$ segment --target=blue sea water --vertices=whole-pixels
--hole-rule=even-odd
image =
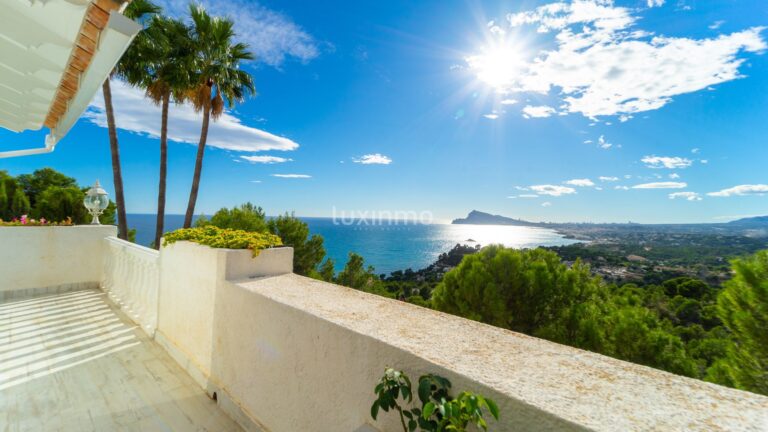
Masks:
[[[308,224],[311,234],[319,234],[324,238],[327,255],[335,261],[337,271],[342,269],[350,252],[355,252],[363,256],[367,264],[373,265],[378,273],[387,273],[408,268],[421,269],[433,263],[441,253],[446,252],[458,243],[486,245],[496,243],[511,247],[522,248],[570,244],[575,242],[549,229],[513,226],[433,224],[397,224],[384,222],[375,224],[358,221],[352,224],[337,223],[331,218],[308,218],[300,218]],[[136,243],[148,246],[153,241],[156,216],[151,214],[127,214],[129,227],[137,229]],[[175,230],[183,225],[183,215],[166,215],[165,224],[165,231]]]

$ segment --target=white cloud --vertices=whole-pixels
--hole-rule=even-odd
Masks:
[[[679,198],[688,200],[689,201],[699,201],[703,200],[699,193],[693,192],[676,192],[668,195],[669,199],[675,199]]]
[[[499,115],[494,113],[489,113],[491,114],[484,114],[483,117],[493,120],[498,119]]]
[[[646,156],[640,160],[649,168],[659,169],[663,168],[670,169],[681,169],[686,168],[692,165],[693,161],[687,158],[675,157]]]
[[[699,148],[693,148],[692,150],[691,148],[691,153],[696,154],[697,154],[701,151],[700,150]]]
[[[299,146],[296,142],[244,124],[237,117],[226,111],[216,122],[211,120],[207,142],[208,146],[229,150],[254,152],[275,150],[284,151],[297,149]],[[159,139],[160,129],[161,109],[144,97],[144,92],[114,79],[111,86],[117,128]],[[198,145],[202,115],[197,113],[188,105],[172,105],[169,110],[168,131],[168,140]],[[107,127],[103,96],[99,93],[94,98],[84,116],[89,121],[101,127]]]
[[[665,0],[647,0],[647,6],[650,8],[655,7],[659,7],[664,5]]]
[[[312,177],[310,175],[302,174],[272,174],[271,176],[279,178],[305,179],[310,178]]]
[[[251,180],[250,183],[262,183],[262,181],[260,180]]]
[[[240,158],[249,162],[254,163],[272,164],[281,163],[292,161],[292,159],[274,156],[264,155],[260,155],[258,156],[240,156]]]
[[[702,164],[708,164],[709,161],[705,159],[701,159],[700,162]]]
[[[602,135],[601,135],[598,140],[598,146],[603,149],[609,149],[614,145],[612,144],[607,142],[604,136]]]
[[[680,175],[676,173],[672,173],[667,176],[671,179],[679,179],[680,177]]]
[[[720,28],[725,22],[724,20],[717,20],[707,27],[712,30],[716,30]]]
[[[760,53],[768,47],[761,34],[763,27],[754,27],[710,38],[670,37],[642,30],[638,25],[638,9],[614,6],[612,0],[576,0],[545,4],[533,10],[507,15],[507,25],[511,28],[534,26],[537,33],[543,37],[550,37],[555,47],[540,49],[514,66],[489,75],[487,53],[467,57],[466,62],[481,80],[490,76],[505,94],[525,93],[550,96],[558,99],[559,111],[582,114],[587,117],[631,115],[661,108],[677,96],[702,90],[708,87],[744,77],[740,70],[745,61],[743,53]],[[661,0],[650,0],[657,6]]]
[[[317,41],[302,28],[285,15],[270,9],[252,0],[199,0],[210,14],[214,15],[227,16],[233,20],[237,40],[247,43],[250,50],[256,55],[256,61],[277,67],[283,64],[287,58],[293,58],[305,63],[317,57],[321,50]],[[190,2],[186,0],[161,0],[159,3],[167,14],[179,17],[187,17]]]
[[[652,183],[648,183],[640,184],[632,186],[632,189],[681,189],[687,187],[687,183],[681,182],[654,182]]]
[[[707,193],[707,195],[715,197],[727,197],[734,196],[755,195],[759,195],[761,196],[768,193],[768,185],[764,184],[756,184],[752,185],[747,184],[743,185],[739,185],[719,191]]]
[[[581,187],[590,187],[595,186],[594,182],[589,179],[585,178],[583,179],[574,179],[566,181],[563,183],[569,185]]]
[[[531,188],[519,186],[515,186],[515,189],[521,191],[529,191],[530,189]]]
[[[629,187],[625,186],[615,186],[614,189],[617,190],[629,190]]]
[[[552,107],[546,106],[534,106],[528,105],[523,108],[522,112],[525,118],[544,118],[549,117],[556,112]]]
[[[507,197],[510,198],[514,199],[516,198],[529,199],[534,199],[539,198],[539,195],[533,194],[521,194],[519,195],[515,196],[511,196]]]
[[[599,179],[600,181],[605,182],[614,182],[619,180],[619,178],[614,176],[600,176]]]
[[[544,202],[540,205],[543,207],[548,207],[552,206],[552,203],[550,202]]]
[[[392,159],[386,156],[379,153],[373,154],[366,154],[359,158],[353,158],[353,162],[366,165],[373,164],[388,165],[392,163]]]
[[[518,103],[518,101],[513,99],[505,99],[500,102],[503,105],[512,105]]]
[[[576,190],[571,187],[562,186],[558,185],[534,185],[529,187],[530,189],[541,195],[556,196],[566,195],[571,194],[575,194]]]

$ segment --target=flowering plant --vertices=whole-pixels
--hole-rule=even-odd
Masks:
[[[37,227],[42,226],[70,226],[74,225],[71,217],[67,217],[67,219],[63,221],[57,222],[53,222],[49,221],[44,218],[36,219],[27,217],[29,215],[23,215],[19,218],[14,218],[10,221],[4,221],[0,218],[0,226],[33,226]]]

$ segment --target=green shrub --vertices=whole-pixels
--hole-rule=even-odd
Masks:
[[[381,409],[385,412],[393,410],[399,414],[400,422],[404,432],[413,432],[418,429],[423,432],[465,432],[470,425],[477,429],[486,431],[488,426],[484,416],[487,410],[495,420],[499,420],[499,409],[494,401],[477,394],[464,391],[454,398],[450,394],[451,383],[448,379],[434,374],[423,375],[419,378],[417,393],[421,406],[407,409],[414,399],[411,381],[405,373],[388,367],[373,391],[377,396],[371,407],[371,416],[375,421]]]
[[[251,232],[240,230],[218,228],[218,227],[210,225],[201,227],[181,229],[165,234],[163,245],[165,246],[180,241],[189,241],[215,248],[242,249],[251,249],[254,257],[258,255],[259,251],[263,249],[282,245],[281,239],[277,236],[267,233]]]

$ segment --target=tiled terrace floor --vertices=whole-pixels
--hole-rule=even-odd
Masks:
[[[85,290],[0,303],[0,431],[236,431],[240,430],[172,359],[138,327],[114,309],[104,293],[96,290]]]

